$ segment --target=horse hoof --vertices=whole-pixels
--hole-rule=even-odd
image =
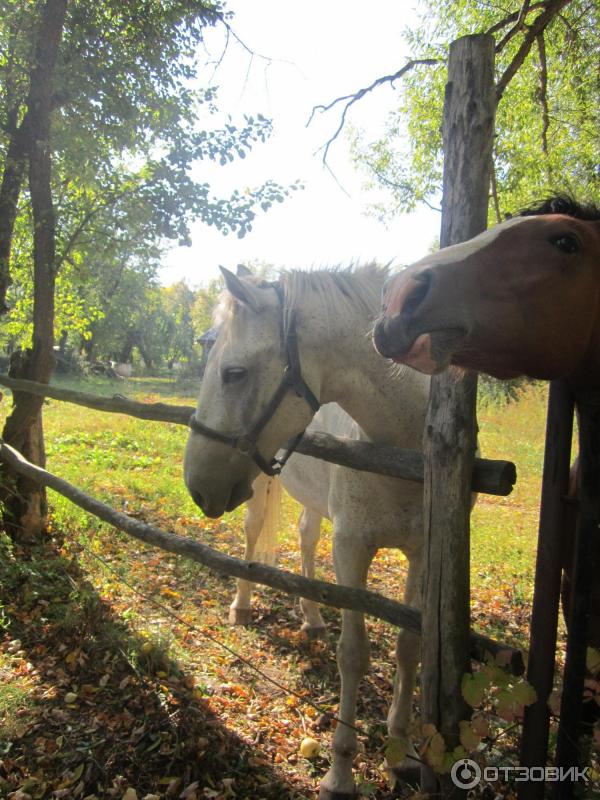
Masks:
[[[252,620],[252,608],[230,608],[229,613],[229,624],[234,625],[247,626],[251,624]]]
[[[303,623],[301,629],[301,633],[308,639],[312,641],[317,640],[327,640],[327,630],[325,626],[312,626],[307,623]]]

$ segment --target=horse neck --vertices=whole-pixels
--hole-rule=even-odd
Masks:
[[[383,359],[374,349],[370,334],[373,320],[366,314],[361,313],[340,315],[333,306],[329,314],[316,316],[299,331],[302,344],[302,360],[307,353],[311,371],[320,390],[321,403],[336,402],[357,422],[367,437],[373,441],[395,442],[403,446],[420,447],[430,378],[405,367],[398,368]]]

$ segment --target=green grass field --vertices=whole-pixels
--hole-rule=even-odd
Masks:
[[[148,549],[87,515],[56,494],[50,493],[51,521],[47,547],[25,563],[5,544],[0,624],[6,634],[0,655],[0,720],[10,723],[0,744],[0,758],[16,759],[13,772],[0,773],[0,797],[18,789],[40,799],[65,788],[67,797],[122,797],[130,787],[139,798],[177,796],[191,786],[188,797],[309,798],[326,768],[331,734],[321,712],[335,712],[338,688],[333,640],[339,629],[339,613],[328,609],[323,612],[333,634],[328,642],[305,642],[299,635],[300,616],[297,603],[266,588],[256,591],[255,623],[247,629],[231,628],[226,621],[234,581],[218,578],[200,566]],[[44,406],[48,469],[118,509],[236,555],[242,555],[243,508],[216,521],[206,519],[188,497],[181,475],[186,432],[184,427],[98,412],[50,400]],[[474,627],[518,646],[525,646],[532,594],[545,417],[546,387],[534,386],[516,404],[480,410],[480,449],[486,457],[511,459],[518,465],[518,486],[509,498],[480,496],[472,517],[472,606]],[[393,630],[385,624],[371,620],[372,664],[358,710],[365,753],[357,758],[356,767],[364,794],[387,798],[382,772],[385,709],[391,693]],[[108,394],[117,392],[138,400],[193,404],[193,386],[178,387],[167,381],[131,380],[117,385],[98,379],[77,386],[85,391]],[[406,560],[398,552],[383,551],[374,562],[370,588],[400,599]],[[300,509],[292,499],[285,499],[278,564],[299,571],[295,524]],[[322,742],[322,756],[311,762],[299,756],[299,742],[309,732]],[[328,525],[319,548],[320,577],[333,581]],[[514,731],[502,721],[494,721],[494,736],[503,736],[505,759],[514,758]],[[270,682],[265,673],[296,692],[290,695]]]

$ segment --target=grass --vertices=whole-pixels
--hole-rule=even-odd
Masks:
[[[257,590],[255,626],[232,629],[225,623],[234,581],[219,579],[200,566],[138,545],[51,492],[51,535],[43,553],[24,561],[11,552],[2,561],[4,645],[0,649],[0,718],[25,721],[3,739],[5,752],[19,753],[21,778],[0,776],[0,790],[21,788],[20,779],[36,779],[31,797],[51,796],[49,791],[71,786],[74,797],[122,796],[127,786],[164,797],[175,779],[177,794],[198,780],[213,798],[230,796],[235,785],[238,798],[309,798],[327,766],[330,733],[313,706],[335,712],[338,688],[333,644],[301,641],[298,604],[267,589]],[[187,430],[180,426],[99,412],[50,400],[44,410],[49,470],[121,510],[239,556],[243,553],[242,508],[218,521],[206,519],[189,498],[182,481],[182,459]],[[524,647],[531,604],[544,433],[546,388],[533,386],[512,406],[484,408],[480,415],[480,447],[485,456],[516,461],[519,476],[516,490],[507,498],[480,496],[472,517],[472,608],[474,625],[486,633]],[[379,768],[385,733],[381,723],[391,694],[391,657],[395,635],[390,626],[371,620],[372,665],[360,698],[359,715],[366,755],[357,760],[358,779],[379,798],[387,797]],[[96,393],[125,394],[133,399],[193,405],[193,387],[152,380],[112,382],[100,378],[70,387]],[[380,551],[373,565],[369,587],[397,599],[406,566],[405,558],[395,551]],[[299,571],[295,523],[300,507],[288,497],[284,502],[280,565]],[[306,731],[323,741],[323,756],[311,763],[298,756],[299,743]],[[333,580],[329,534],[319,543],[320,577]],[[310,701],[304,704],[268,682],[265,671]],[[74,726],[74,748],[55,747],[65,725]],[[186,748],[199,739],[207,742],[213,767],[195,749],[193,758]],[[339,630],[339,614],[327,608],[323,612],[334,636]],[[63,701],[67,690],[77,696],[77,718]],[[23,639],[22,656],[10,655],[8,641]],[[144,751],[133,734],[142,725],[148,732]],[[235,658],[234,652],[242,654],[260,673]],[[231,755],[244,751],[244,766]]]
[[[119,508],[146,515],[153,514],[181,528],[176,520],[185,519],[184,528],[223,527],[205,519],[189,497],[182,482],[182,457],[187,431],[182,426],[142,421],[122,415],[108,414],[49,400],[45,410],[48,468]],[[480,415],[480,449],[486,457],[514,460],[518,469],[518,480],[514,493],[507,498],[480,495],[472,516],[472,581],[475,589],[482,581],[516,587],[515,591],[527,599],[531,597],[536,539],[545,418],[545,388],[537,386],[530,389],[519,402],[503,407],[487,406]],[[177,392],[173,382],[145,379],[116,384],[120,393],[141,401],[151,402],[166,398],[174,404],[193,404],[193,392]],[[69,527],[88,517],[55,495],[52,502],[57,523]],[[291,529],[300,510],[288,497],[284,510],[284,544],[295,548],[295,531]],[[97,377],[83,390],[106,394],[114,393],[115,383]],[[238,511],[224,518],[226,528],[239,530],[242,514]],[[325,536],[320,552],[326,559],[330,551]]]

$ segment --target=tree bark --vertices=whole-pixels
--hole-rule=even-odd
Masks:
[[[55,217],[51,191],[51,120],[54,72],[65,20],[67,0],[47,0],[41,12],[27,103],[27,124],[25,128],[25,145],[29,169],[28,173],[33,219],[34,298],[32,347],[13,361],[12,375],[48,384],[53,370],[55,262]],[[38,538],[44,530],[46,509],[45,492],[35,482],[5,473],[3,490],[4,522],[12,537],[25,543]],[[44,466],[45,458],[41,410],[43,399],[24,393],[15,393],[13,410],[5,425],[3,437],[20,450],[31,462]]]

